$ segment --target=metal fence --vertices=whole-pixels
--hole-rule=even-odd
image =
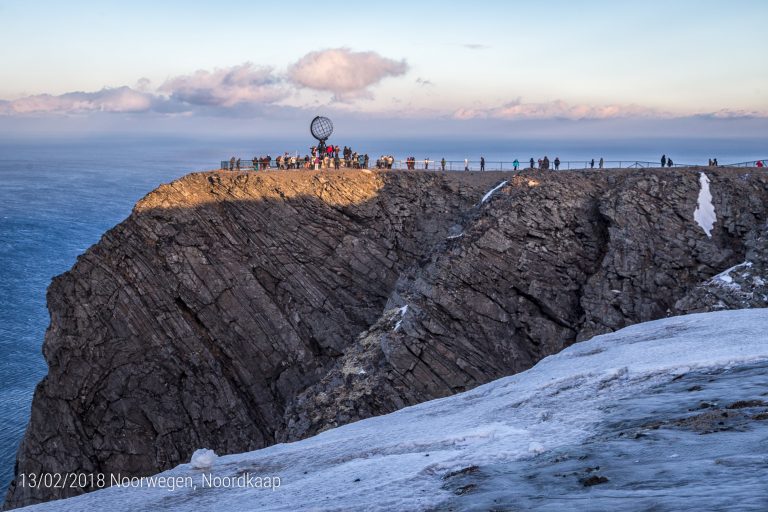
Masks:
[[[383,169],[403,170],[407,169],[437,171],[509,171],[531,169],[540,169],[540,164],[535,160],[532,167],[530,161],[519,161],[516,166],[515,161],[485,161],[483,166],[479,160],[418,160],[409,162],[408,160],[394,160],[391,165],[380,165],[378,160],[371,159],[367,168],[374,169],[378,168]],[[561,160],[558,167],[551,160],[549,170],[574,170],[660,168],[662,163],[637,160],[604,160],[601,168],[599,161],[567,160]],[[255,166],[252,160],[241,159],[239,168],[236,163],[231,166],[231,161],[220,161],[220,169],[229,170],[279,169],[274,159],[265,167],[263,163],[257,162]],[[761,167],[768,164],[768,159],[728,164],[719,164],[718,167]],[[359,164],[347,166],[342,158],[339,167],[343,169],[360,168]],[[684,167],[705,166],[695,164],[673,163],[672,167]],[[302,158],[299,163],[299,169],[313,168],[311,162],[307,168]],[[334,168],[332,162],[329,168]],[[279,167],[283,169],[288,167]]]
[[[442,160],[437,161],[429,160],[415,160],[409,168],[407,160],[398,160],[393,165],[393,169],[439,170],[454,171],[510,171],[528,169],[541,169],[541,164],[537,161],[518,161],[516,165],[514,160],[502,161],[485,161],[483,165],[479,160],[446,160],[444,164]],[[653,162],[633,160],[618,160],[612,161],[604,160],[601,168],[599,161],[567,160],[561,160],[557,166],[551,159],[549,165],[549,170],[578,170],[608,168],[657,168],[661,166],[659,162]],[[690,164],[673,164],[673,167],[688,167]]]
[[[768,158],[764,159],[751,161],[728,164],[721,164],[720,167],[735,167],[739,168],[744,167],[752,167],[763,168],[768,167]]]

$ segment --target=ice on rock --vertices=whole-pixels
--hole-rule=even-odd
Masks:
[[[400,318],[397,322],[393,330],[396,332],[400,329],[403,319],[405,316],[408,310],[408,305],[405,305],[399,309],[399,312]]]
[[[752,263],[748,261],[729,268],[717,275],[711,278],[711,282],[718,285],[730,287],[739,290],[740,286],[734,282],[734,278],[730,275],[737,270],[752,267]],[[742,277],[747,277],[749,274],[742,274]]]
[[[485,194],[481,200],[480,203],[481,204],[485,203],[493,194],[508,183],[507,180],[503,181]]]

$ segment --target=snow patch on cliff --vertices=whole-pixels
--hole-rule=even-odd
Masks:
[[[403,320],[408,310],[408,305],[402,306],[404,307],[399,308],[398,313],[400,315],[400,319],[397,321],[395,326],[394,327],[393,331],[396,332],[400,329]]]
[[[712,201],[712,197],[710,189],[710,181],[707,175],[702,172],[699,179],[700,185],[700,189],[697,202],[697,207],[694,212],[694,221],[703,229],[707,236],[711,238],[711,231],[717,219]]]
[[[481,200],[480,203],[481,204],[485,203],[493,194],[504,186],[509,182],[505,180],[506,181],[503,181],[485,194]]]
[[[711,283],[732,288],[736,290],[740,290],[741,286],[733,281],[734,279],[731,274],[742,269],[750,269],[753,265],[751,262],[747,261],[729,268],[717,275],[711,278]],[[741,277],[749,277],[748,273],[744,273]],[[755,279],[761,280],[759,277]]]

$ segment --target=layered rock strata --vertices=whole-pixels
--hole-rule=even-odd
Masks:
[[[43,345],[50,372],[36,389],[30,423],[18,456],[16,473],[116,473],[133,476],[151,474],[186,461],[196,448],[207,447],[222,453],[241,452],[310,435],[327,428],[460,391],[527,368],[578,339],[676,313],[676,302],[712,276],[746,259],[748,239],[757,238],[768,217],[768,175],[708,169],[717,220],[710,238],[693,219],[699,188],[699,170],[638,170],[548,174],[379,172],[197,173],[157,189],[137,204],[131,216],[80,257],[72,270],[53,280],[47,296],[52,320]],[[25,488],[16,479],[5,500],[8,508],[69,496],[89,489]]]

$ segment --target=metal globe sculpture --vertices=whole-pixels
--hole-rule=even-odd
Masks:
[[[310,127],[311,134],[322,144],[330,137],[333,131],[333,124],[329,118],[320,116],[316,116],[311,122]]]

